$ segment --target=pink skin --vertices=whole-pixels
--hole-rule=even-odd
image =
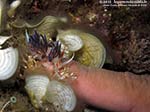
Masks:
[[[98,69],[90,68],[83,66],[74,61],[67,65],[68,66],[70,67],[70,72],[71,72],[75,73],[78,77],[76,80],[67,82],[71,85],[75,92],[78,98],[85,102],[94,106],[101,107],[106,109],[115,111],[120,112],[150,112],[150,77],[148,76],[142,75],[144,76],[138,76],[134,74],[126,72],[116,72],[102,69]],[[47,69],[48,71],[52,72],[53,68],[51,64],[49,63],[44,63],[44,65]]]

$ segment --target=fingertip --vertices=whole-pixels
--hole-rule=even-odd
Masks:
[[[50,62],[43,62],[42,64],[44,68],[45,68],[49,71],[53,71],[53,64]]]

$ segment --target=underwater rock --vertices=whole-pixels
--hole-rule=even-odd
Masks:
[[[14,91],[13,89],[10,89],[6,91],[4,91],[0,89],[0,100],[1,98],[0,103],[0,112],[34,112],[34,110],[33,106],[29,103],[28,98],[28,97],[18,91]]]

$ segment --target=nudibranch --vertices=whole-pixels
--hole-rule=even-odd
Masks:
[[[64,54],[61,51],[61,45],[60,41],[48,41],[45,35],[40,34],[36,31],[35,30],[33,35],[29,35],[27,31],[26,32],[26,39],[28,46],[29,49],[34,57],[40,60],[45,59],[43,58],[47,58],[50,62],[55,58],[57,57],[59,58]]]
[[[31,35],[29,35],[27,31],[25,32],[27,44],[31,54],[34,60],[39,61],[47,61],[53,63],[54,69],[54,75],[56,79],[62,80],[66,78],[74,78],[73,75],[71,77],[69,73],[65,74],[62,74],[59,69],[63,67],[71,61],[72,61],[75,55],[73,54],[75,53],[69,50],[68,51],[68,46],[65,45],[61,40],[57,40],[57,38],[54,42],[51,38],[51,40],[48,40],[46,36],[38,33],[37,31],[33,31],[35,32]]]

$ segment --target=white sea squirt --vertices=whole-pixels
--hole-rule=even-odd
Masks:
[[[43,75],[30,75],[32,76],[28,76],[26,79],[26,84],[25,86],[26,90],[30,97],[31,101],[34,106],[34,107],[38,108],[41,107],[43,102],[42,103],[42,98],[43,98],[46,92],[48,84],[49,84],[49,78]]]
[[[48,102],[55,104],[53,105],[55,106],[66,111],[73,111],[76,105],[76,97],[74,93],[74,92],[70,86],[60,82],[53,80],[54,81],[50,81],[49,85],[48,83],[47,91],[45,96]]]
[[[57,37],[57,39],[58,39],[66,46],[67,46],[69,51],[74,51],[72,52],[77,51],[82,48],[83,44],[83,42],[80,37],[81,36],[76,35],[71,32],[60,31]]]
[[[76,97],[74,93],[74,92],[70,86],[60,82],[53,80],[49,80],[49,78],[47,76],[43,75],[38,75],[34,74],[36,75],[31,75],[26,78],[26,83],[25,87],[27,92],[29,96],[31,101],[35,108],[42,108],[45,102],[48,102],[53,104],[56,108],[57,109],[63,111],[73,111],[76,105]],[[64,110],[61,110],[62,109]]]
[[[8,79],[12,76],[13,76],[17,69],[19,61],[19,54],[17,48],[10,47],[5,49],[0,49],[0,80],[4,80]]]

